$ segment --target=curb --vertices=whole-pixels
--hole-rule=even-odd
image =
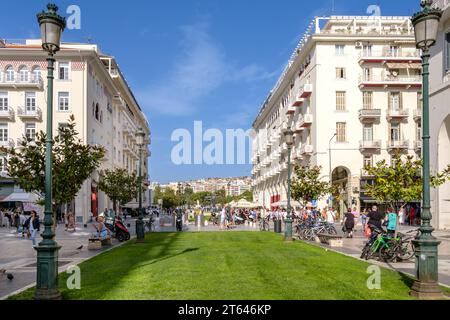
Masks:
[[[88,258],[78,261],[75,263],[71,263],[65,266],[64,266],[62,271],[58,272],[58,276],[63,273],[68,271],[67,270],[72,267],[76,266],[97,256],[101,254],[105,253],[109,251],[120,247],[128,243],[128,241],[117,244],[116,246],[112,246]],[[6,300],[10,297],[21,293],[27,290],[36,286],[36,282],[34,282],[9,294],[0,298],[0,301],[5,300]],[[137,236],[133,235],[130,239],[131,240],[135,238]]]

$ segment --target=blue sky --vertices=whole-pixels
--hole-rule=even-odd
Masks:
[[[170,156],[175,143],[170,141],[172,132],[179,127],[193,131],[194,121],[202,121],[205,130],[209,128],[228,129],[249,129],[262,103],[276,81],[302,34],[313,17],[332,14],[333,0],[302,1],[298,0],[210,0],[110,1],[104,0],[88,1],[72,0],[68,1],[56,1],[61,13],[65,13],[67,6],[74,4],[81,8],[81,30],[65,30],[63,41],[85,42],[90,38],[93,43],[97,43],[103,52],[114,55],[151,124],[152,136],[150,167],[150,180],[162,182],[176,181],[206,177],[224,177],[250,175],[251,165],[173,165]],[[3,14],[0,29],[0,38],[13,39],[35,38],[39,36],[35,14],[45,8],[47,1],[14,0],[3,4],[3,11],[15,14]],[[382,15],[412,15],[419,7],[420,0],[373,1],[361,0],[334,0],[334,15],[367,15],[366,9],[371,5],[380,5]]]

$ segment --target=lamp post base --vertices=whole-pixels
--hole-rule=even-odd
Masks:
[[[412,287],[410,295],[421,299],[443,299],[444,296],[438,285],[438,245],[441,243],[429,235],[425,235],[425,239],[412,240],[415,248],[416,280]]]
[[[137,236],[136,243],[143,243],[145,242],[145,238],[144,223],[141,219],[137,219],[139,220],[136,220],[136,234]]]
[[[287,242],[291,242],[293,241],[292,236],[292,219],[290,218],[286,218],[285,221],[285,228],[284,241]]]
[[[61,247],[55,244],[56,245],[40,245],[34,248],[37,252],[37,279],[36,290],[34,300],[61,300],[62,297],[59,291],[58,284],[58,252]]]

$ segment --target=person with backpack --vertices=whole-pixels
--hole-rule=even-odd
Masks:
[[[33,210],[31,213],[31,219],[29,225],[30,239],[32,242],[33,249],[36,245],[36,236],[38,232],[39,230],[40,232],[40,223],[38,215],[37,215],[36,211]]]
[[[27,218],[23,224],[23,228],[22,237],[24,237],[25,232],[29,238],[30,236],[30,222],[32,218],[31,216]]]

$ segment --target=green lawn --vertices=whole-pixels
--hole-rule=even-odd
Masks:
[[[65,286],[67,277],[65,273],[61,275],[60,284],[64,299],[151,299],[174,300],[204,299],[208,300],[247,299],[255,300],[292,299],[411,299],[408,295],[412,280],[393,271],[382,269],[381,280],[381,290],[369,290],[365,284],[369,275],[366,271],[369,264],[314,246],[299,242],[283,243],[279,234],[259,232],[216,232],[188,233],[155,233],[146,235],[146,244],[136,244],[132,241],[122,247],[109,251],[81,264],[81,290],[68,290]],[[13,299],[32,299],[33,290],[28,290]]]

